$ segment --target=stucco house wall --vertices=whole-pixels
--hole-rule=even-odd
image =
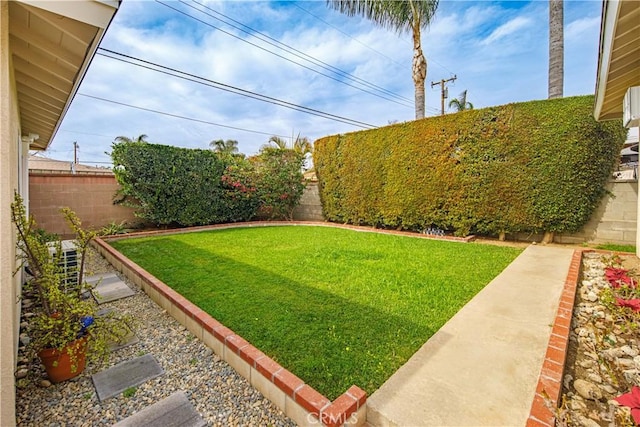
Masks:
[[[20,182],[26,182],[26,178],[20,179],[20,170],[24,163],[21,158],[24,153],[20,136],[17,94],[9,50],[9,31],[8,2],[2,1],[0,5],[0,425],[7,426],[15,424],[15,391],[14,370],[16,362],[20,308],[18,300],[20,278],[12,276],[16,263],[15,239],[9,208],[13,198],[14,191],[25,190],[18,187]]]

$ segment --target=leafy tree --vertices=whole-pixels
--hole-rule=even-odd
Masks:
[[[350,16],[360,15],[372,21],[381,27],[391,29],[400,33],[411,32],[413,37],[413,51],[414,49],[412,72],[415,89],[415,109],[416,119],[424,118],[425,112],[425,92],[424,88],[427,72],[427,62],[422,51],[421,30],[429,25],[435,14],[439,0],[327,0],[328,6]]]
[[[563,0],[549,0],[549,63],[548,86],[548,99],[563,97],[564,71],[564,64],[563,59],[564,55],[563,14]]]
[[[255,167],[258,193],[261,201],[260,215],[272,219],[293,219],[293,211],[299,202],[305,187],[303,181],[302,166],[305,156],[289,148],[263,147],[259,155],[252,158]]]
[[[459,96],[458,98],[453,98],[449,103],[449,108],[454,108],[458,112],[466,110],[470,110],[474,108],[472,103],[467,101],[467,90],[464,90]]]
[[[238,141],[229,139],[225,141],[221,139],[218,140],[210,141],[209,145],[213,151],[223,154],[230,154],[230,155],[239,153],[238,145]]]
[[[142,134],[137,137],[131,138],[130,138],[126,136],[119,136],[114,139],[114,142],[118,142],[137,143],[147,143],[148,141],[147,142],[148,135],[144,134]]]

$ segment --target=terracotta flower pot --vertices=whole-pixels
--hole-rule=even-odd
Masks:
[[[61,351],[52,348],[41,350],[38,355],[45,367],[49,379],[54,383],[58,383],[74,377],[82,373],[85,367],[85,363],[87,346],[87,340],[85,336],[70,343]]]

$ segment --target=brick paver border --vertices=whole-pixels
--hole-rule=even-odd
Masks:
[[[229,364],[241,375],[299,425],[324,425],[330,427],[346,425],[363,425],[366,421],[366,392],[354,385],[332,402],[251,344],[132,261],[105,242],[122,238],[122,236],[115,237],[96,238],[93,243],[98,250],[116,269],[124,274],[154,301]],[[199,231],[203,230],[247,226],[247,223],[233,225],[223,225],[127,234],[126,238],[136,236]],[[248,226],[280,225],[278,223],[254,223]],[[294,223],[298,225],[309,225],[309,223]]]

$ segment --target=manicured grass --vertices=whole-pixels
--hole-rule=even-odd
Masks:
[[[355,384],[371,394],[451,317],[520,253],[520,249],[487,245],[455,243],[323,227],[299,226],[232,229],[115,241],[112,245],[141,266],[247,340],[332,400]]]
[[[634,245],[629,245],[609,243],[604,243],[606,244],[601,244],[596,246],[596,249],[606,250],[620,252],[628,252],[635,253],[636,251],[636,246]]]

